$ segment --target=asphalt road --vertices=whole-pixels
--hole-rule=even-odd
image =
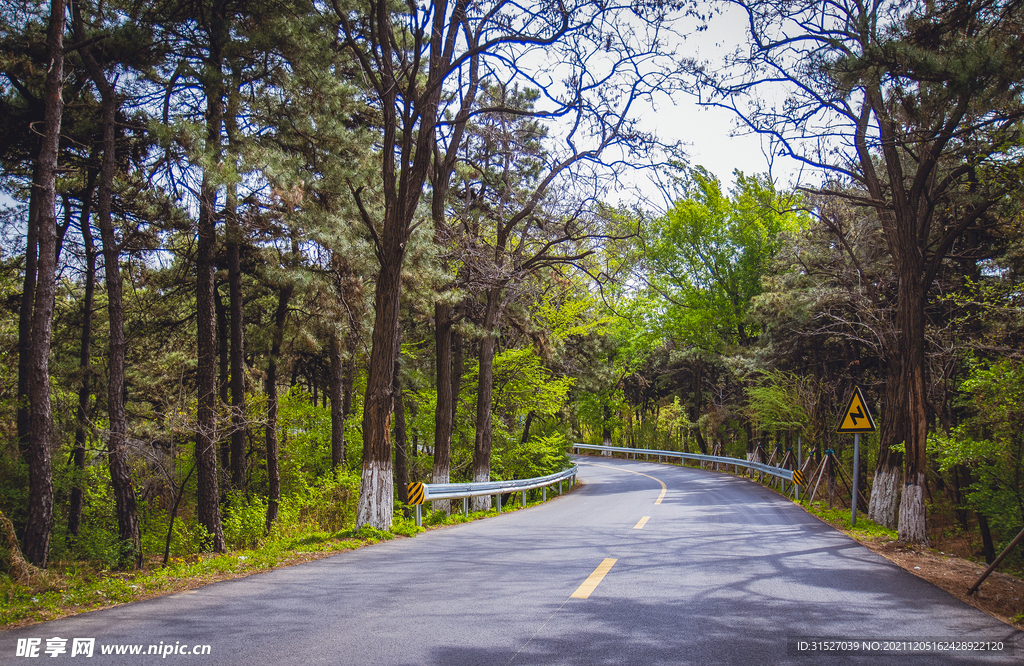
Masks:
[[[582,488],[539,507],[385,543],[322,560],[178,594],[0,633],[0,664],[33,663],[17,654],[19,639],[40,639],[39,658],[47,663],[120,664],[296,664],[468,665],[727,664],[1024,664],[1024,635],[911,575],[814,519],[776,494],[743,479],[707,471],[644,462],[580,456]],[[999,641],[1006,647],[1002,653],[931,651],[911,655],[904,651],[928,640],[948,649],[952,641]],[[844,647],[834,641],[857,642],[856,655],[798,651],[799,639],[814,647]],[[94,638],[93,657],[71,656],[74,638]],[[102,655],[103,646],[141,645],[142,655]],[[65,654],[47,656],[47,638],[67,638]],[[204,644],[209,655],[179,654]],[[160,654],[144,654],[155,644]]]

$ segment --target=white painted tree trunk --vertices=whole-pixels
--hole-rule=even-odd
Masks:
[[[924,474],[918,473],[915,483],[904,486],[902,493],[902,500],[900,504],[899,519],[899,541],[928,545],[926,522]]]
[[[903,474],[902,469],[898,466],[878,470],[874,478],[871,495],[869,501],[868,518],[873,521],[890,529],[898,529],[898,513],[900,498],[900,487]]]
[[[435,464],[432,475],[431,482],[435,484],[446,484],[450,482],[450,469],[446,466],[439,466]],[[432,509],[435,511],[442,511],[450,516],[451,510],[451,500],[444,499],[432,502]]]
[[[390,530],[392,523],[394,496],[392,477],[393,472],[391,460],[383,462],[379,461],[369,461],[364,463],[361,479],[359,500],[357,510],[357,527],[370,526],[380,530]]]
[[[492,506],[491,497],[489,494],[484,496],[478,496],[470,498],[470,507],[471,511],[486,511],[490,510]],[[490,481],[489,472],[486,474],[474,474],[474,482],[485,482]]]

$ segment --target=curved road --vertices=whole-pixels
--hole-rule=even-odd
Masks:
[[[572,664],[900,664],[1020,664],[1024,658],[1024,635],[957,600],[829,528],[771,491],[734,476],[668,465],[580,456],[582,488],[543,506],[389,542],[315,562],[209,586],[193,591],[0,633],[0,664],[34,663],[16,655],[18,639],[41,639],[39,658],[49,663],[118,664],[395,664],[479,665]],[[1001,653],[932,652],[916,655],[864,652],[854,655],[797,651],[801,638],[814,648],[814,640],[862,639],[884,640],[1001,641],[1009,648]],[[207,655],[145,655],[149,647],[210,645]],[[73,638],[95,638],[93,657],[71,656]],[[102,655],[102,646],[142,644],[142,655]],[[67,652],[52,658],[44,653],[47,638],[67,638]]]

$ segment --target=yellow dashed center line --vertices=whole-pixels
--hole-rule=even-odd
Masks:
[[[571,596],[570,598],[587,599],[600,583],[612,567],[617,561],[617,559],[608,558],[603,561],[575,592]]]
[[[656,481],[660,484],[662,489],[660,494],[655,502],[656,505],[660,505],[666,494],[667,490],[666,484],[659,479],[649,475],[639,472],[601,464],[578,461],[577,464],[584,465],[589,465],[607,468],[622,472],[626,472],[643,476]]]
[[[642,529],[646,523],[647,523],[650,518],[650,516],[645,516],[640,519],[640,520],[634,527],[633,529]]]

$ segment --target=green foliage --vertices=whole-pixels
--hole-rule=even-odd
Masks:
[[[335,475],[319,479],[315,484],[306,487],[292,496],[284,499],[282,503],[282,516],[285,525],[289,519],[296,524],[315,525],[324,530],[335,532],[346,529],[355,524],[355,512],[360,482],[359,471],[339,470]]]
[[[613,440],[620,440],[625,423],[624,419],[620,415],[630,408],[621,389],[613,388],[609,390],[598,392],[583,392],[578,395],[573,406],[578,419],[588,427],[581,434],[586,443],[599,445],[603,443],[603,435],[605,428],[610,432]]]
[[[494,391],[495,411],[508,415],[523,414],[531,411],[540,415],[553,415],[561,409],[575,380],[569,377],[556,377],[541,361],[532,348],[509,349],[495,355],[494,362]]]
[[[567,454],[568,443],[562,434],[555,433],[548,436],[535,436],[525,443],[519,443],[492,459],[492,477],[496,480],[528,479],[545,476],[559,472],[569,467],[571,463]]]
[[[571,337],[584,337],[596,332],[602,332],[615,319],[606,315],[602,315],[593,294],[580,289],[568,289],[559,291],[551,290],[544,293],[533,305],[532,315],[545,334],[555,339],[562,340]]]
[[[0,509],[7,517],[16,523],[22,521],[27,509],[28,493],[28,466],[24,459],[15,455],[13,450],[9,451],[0,450]],[[7,442],[12,450],[16,447],[16,437],[11,437]]]
[[[173,556],[180,557],[196,556],[201,553],[208,551],[212,543],[212,536],[203,525],[199,523],[192,517],[184,518],[179,518],[175,520],[170,552]]]
[[[83,491],[83,510],[77,538],[70,538],[67,531],[66,517],[61,511],[55,515],[54,535],[51,545],[51,556],[58,558],[73,557],[101,564],[110,567],[115,567],[119,559],[120,546],[113,493],[105,457],[95,450],[87,453],[87,466],[80,474],[70,465],[60,465],[55,468],[55,490],[59,496],[68,497],[72,482],[81,482]],[[63,447],[58,460],[67,460],[67,447]]]
[[[748,404],[752,422],[759,428],[773,431],[784,430],[806,431],[810,421],[798,389],[800,378],[793,374],[780,371],[769,371],[762,376],[762,383],[746,388]]]
[[[516,458],[523,427],[529,414],[533,413],[533,423],[539,427],[543,420],[557,415],[565,405],[574,382],[574,378],[555,375],[542,361],[532,348],[518,349],[506,349],[495,355],[493,372],[494,384],[492,418],[492,478],[514,478],[505,475],[515,472],[503,470],[501,460],[510,456]],[[478,368],[472,368],[465,376],[463,383],[464,396],[459,411],[459,427],[470,433],[475,426],[475,403]],[[463,459],[467,464],[472,451],[461,451],[459,447],[453,447],[453,475]]]
[[[1024,433],[1021,428],[1024,418],[1024,360],[1005,359],[989,364],[974,363],[968,378],[960,386],[969,415],[960,425],[951,429],[948,435],[932,434],[929,438],[929,447],[944,473],[959,465],[969,470],[974,480],[965,496],[967,507],[986,515],[993,529],[1003,538],[1004,543],[1015,536],[1024,524]]]
[[[224,537],[230,549],[255,548],[266,534],[266,526],[267,499],[259,496],[247,497],[239,493],[234,493],[229,496],[230,509],[223,521]]]
[[[677,179],[682,195],[669,212],[650,226],[646,237],[647,283],[668,301],[660,313],[661,325],[680,339],[705,350],[721,350],[724,345],[747,343],[760,332],[749,316],[751,303],[762,290],[761,278],[780,250],[783,232],[799,229],[806,224],[806,216],[791,212],[796,202],[792,196],[776,192],[769,178],[761,176],[749,177],[737,172],[737,183],[729,198],[724,195],[719,181],[703,167],[696,167]]]
[[[312,404],[311,397],[303,387],[293,385],[279,400],[278,426],[280,430],[281,462],[280,460],[282,495],[300,494],[309,481],[327,474],[330,468],[331,418],[329,407]]]

